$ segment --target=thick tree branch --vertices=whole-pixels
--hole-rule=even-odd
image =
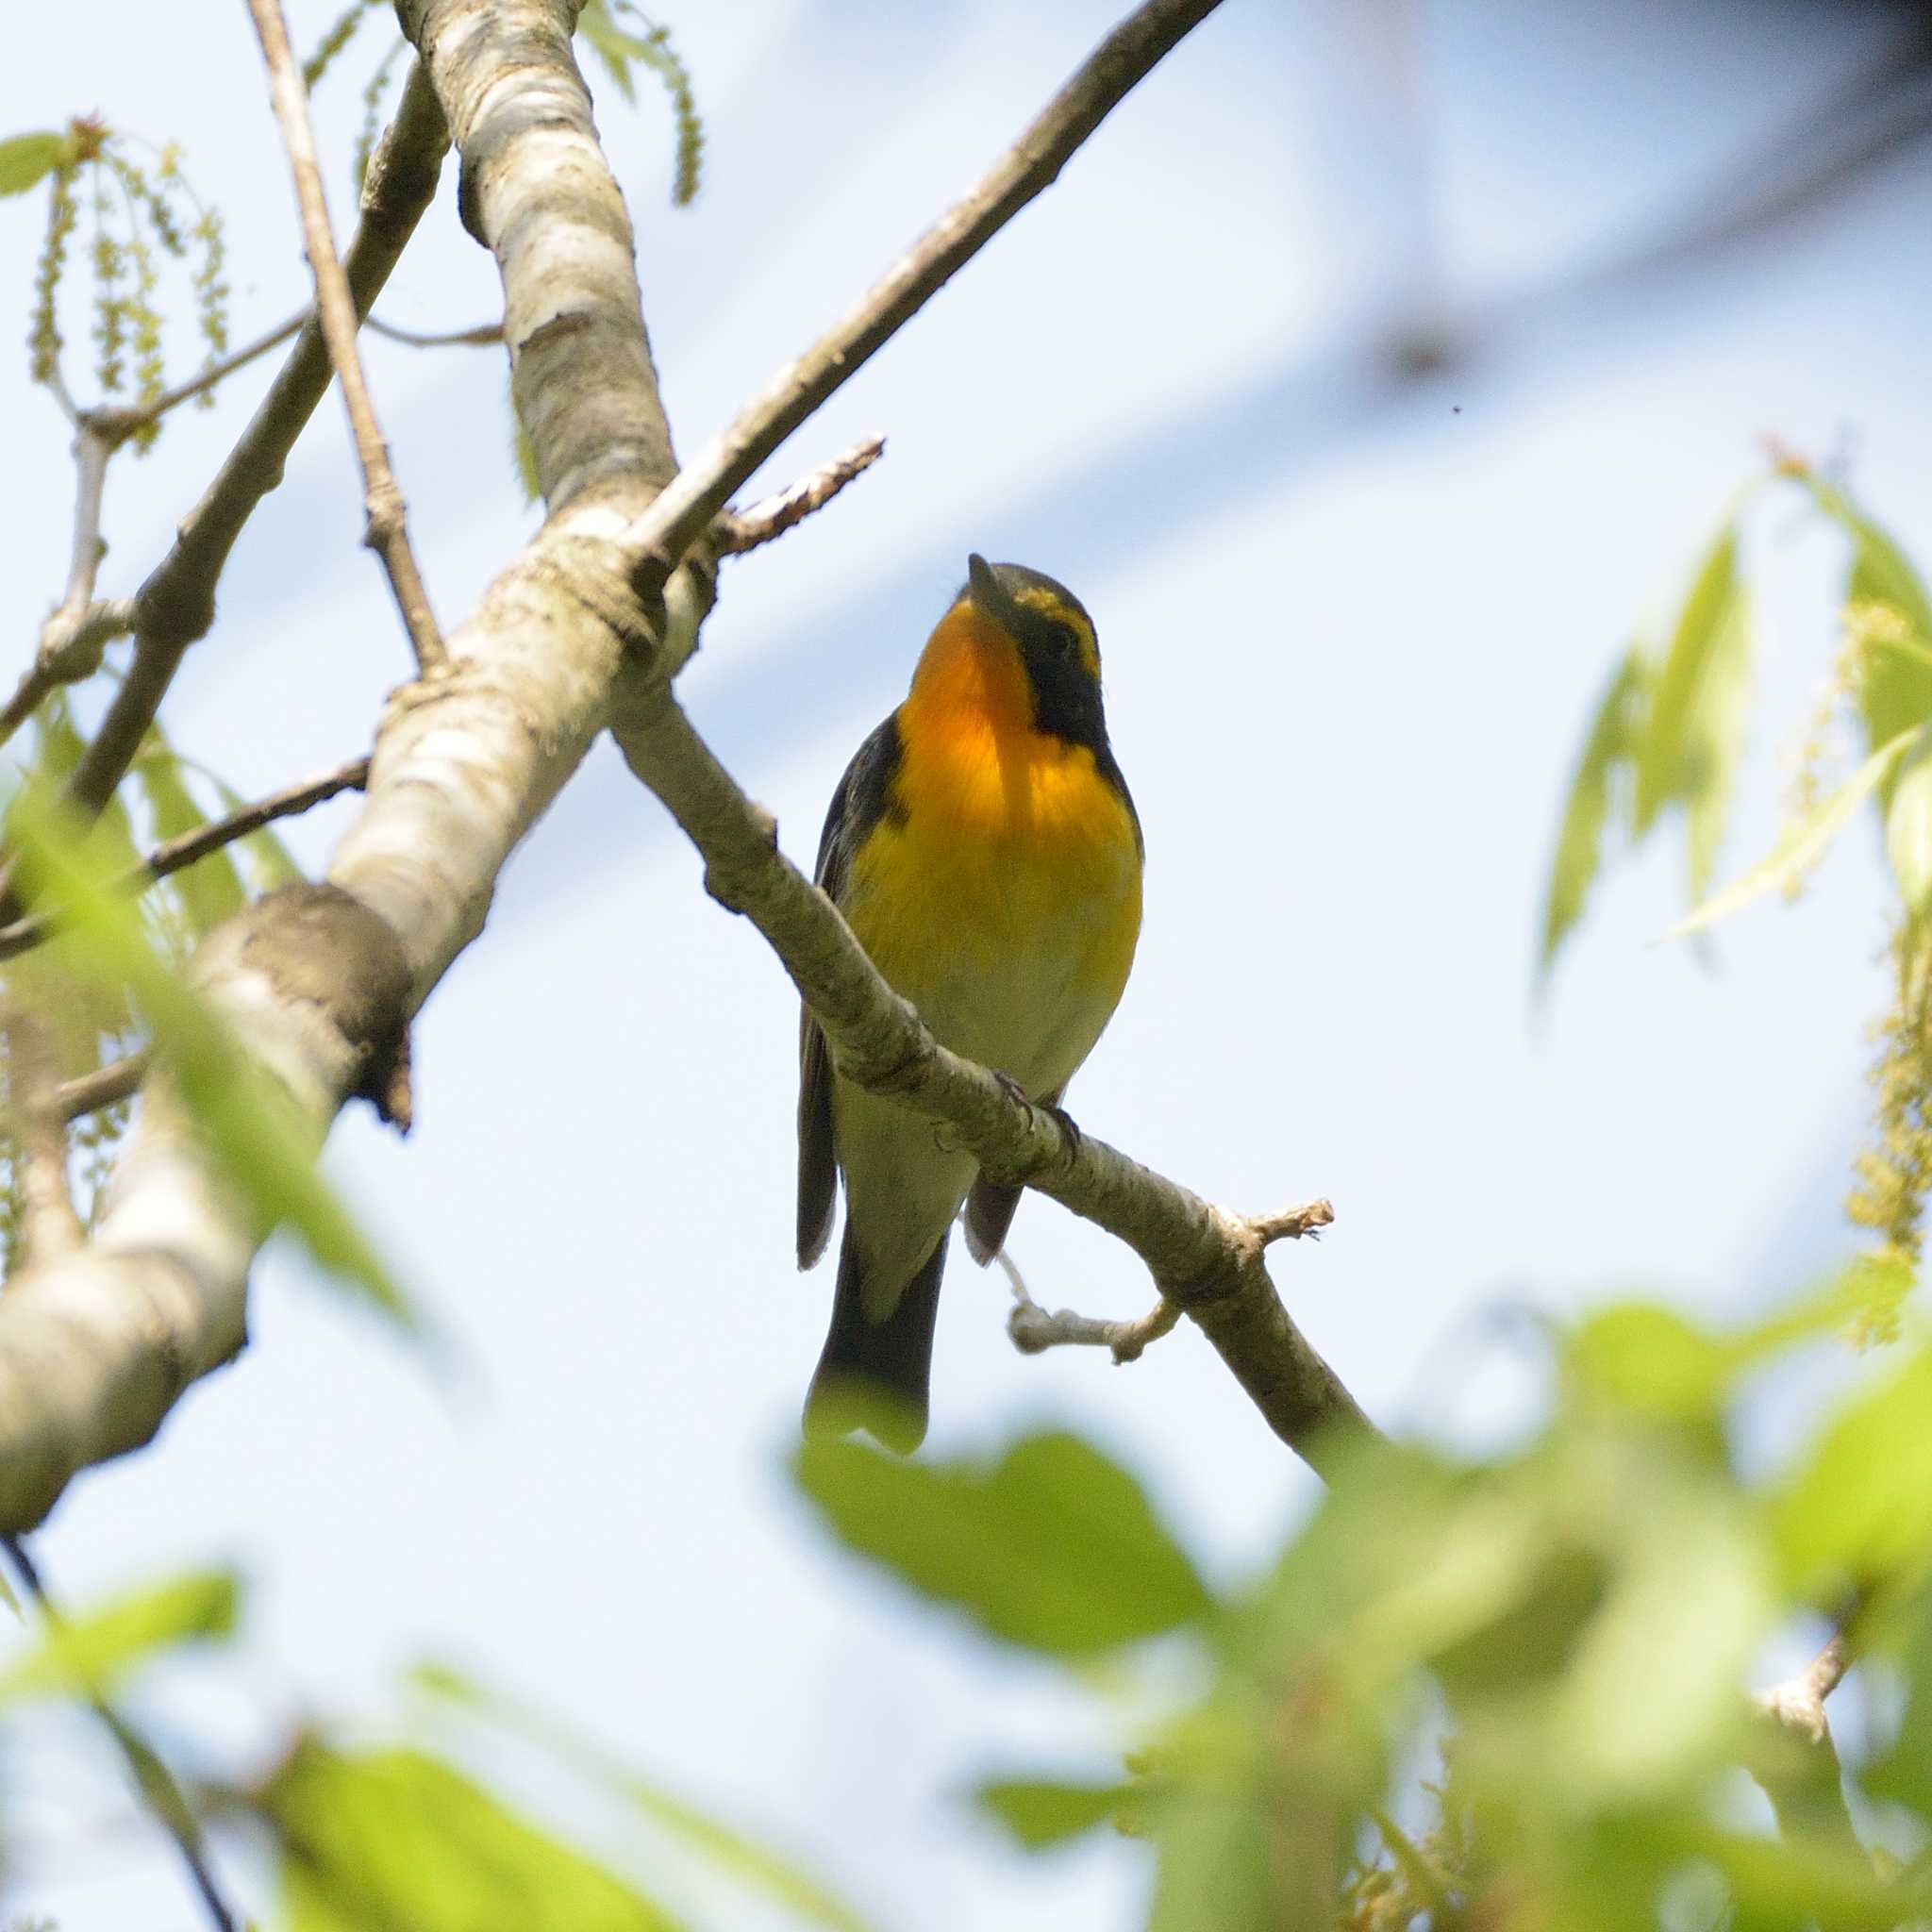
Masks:
[[[580,496],[503,573],[449,643],[447,675],[396,693],[377,733],[366,802],[330,866],[331,887],[272,894],[221,927],[196,956],[195,981],[239,1040],[321,1124],[366,1083],[371,1054],[395,1034],[484,921],[499,868],[601,731],[625,647],[650,643],[616,540],[675,462],[643,339],[623,202],[595,144],[589,102],[570,57],[571,0],[448,0],[415,11],[424,54],[364,201],[388,208],[384,153],[418,171],[406,222],[365,228],[348,265],[359,306],[366,306],[432,183],[447,104],[464,155],[471,225],[494,239],[541,464]],[[76,1471],[146,1442],[184,1390],[243,1345],[248,1271],[260,1238],[207,1167],[192,1124],[164,1083],[151,1084],[88,1249],[0,1296],[0,1531],[30,1529]],[[309,327],[269,403],[143,596],[158,597],[154,634],[180,645],[204,628],[221,559],[327,380],[319,328]],[[602,426],[619,424],[632,464],[591,454]]]
[[[777,849],[775,823],[742,793],[698,736],[671,694],[659,686],[643,693],[613,725],[631,768],[666,804],[706,860],[705,886],[726,907],[748,916],[771,944],[822,1024],[840,1074],[929,1119],[996,1180],[1031,1186],[1128,1242],[1145,1260],[1162,1298],[1195,1319],[1281,1439],[1321,1471],[1346,1441],[1376,1433],[1363,1411],[1288,1316],[1264,1268],[1267,1241],[1289,1231],[1286,1216],[1257,1224],[1208,1203],[1088,1134],[1069,1135],[1051,1112],[1018,1099],[995,1074],[940,1047],[910,1005],[891,991],[834,907]]]
[[[442,667],[445,653],[408,534],[406,503],[393,475],[356,344],[361,318],[336,250],[301,73],[291,47],[280,0],[248,0],[269,73],[272,97],[292,173],[324,337],[344,400],[364,483],[365,545],[378,554],[423,675]]]
[[[216,589],[233,545],[260,499],[281,482],[284,462],[328,385],[331,368],[319,319],[304,320],[294,348],[212,484],[183,523],[167,556],[142,586],[136,597],[136,644],[128,674],[70,782],[70,799],[87,814],[98,813],[123,778],[188,648],[208,631],[214,618]],[[412,66],[396,116],[375,151],[364,181],[361,224],[343,265],[358,314],[366,312],[384,284],[434,193],[448,136],[436,94],[419,62]]]
[[[306,811],[347,790],[363,790],[368,778],[369,759],[355,760],[279,791],[225,816],[161,843],[140,864],[115,882],[121,891],[138,891],[275,821]],[[11,958],[42,942],[60,927],[58,911],[37,913],[0,926],[0,960]]]
[[[221,927],[196,957],[196,982],[237,1036],[320,1124],[366,1082],[369,1056],[415,1009],[482,924],[501,864],[609,721],[619,687],[661,689],[691,648],[709,597],[704,570],[667,571],[673,539],[700,501],[704,515],[677,543],[690,542],[795,418],[791,385],[732,431],[729,455],[659,515],[645,510],[675,467],[642,325],[626,216],[599,148],[571,47],[573,0],[403,0],[402,19],[462,154],[464,223],[497,257],[516,395],[552,516],[449,641],[447,675],[397,692],[376,736],[367,798],[329,867],[330,891],[272,895]],[[89,1248],[0,1301],[0,1534],[37,1524],[77,1470],[145,1443],[189,1384],[232,1357],[245,1340],[246,1277],[258,1240],[202,1160],[193,1132],[164,1087],[150,1090]],[[1196,1261],[1241,1249],[1265,1284],[1258,1245],[1243,1227],[1089,1141],[1074,1186],[1133,1219],[1162,1188],[1173,1197],[1145,1234],[1155,1260],[1213,1334],[1239,1348],[1270,1411],[1301,1420],[1356,1410],[1324,1366],[1257,1345],[1264,1332],[1291,1331],[1278,1303],[1232,1279],[1216,1314]],[[1015,1105],[982,1071],[941,1059],[935,1077],[969,1101],[983,1142],[1019,1127],[1027,1158],[1058,1160],[1059,1126]],[[1136,15],[1111,94],[1086,101],[1087,128],[1208,6],[1158,0]],[[171,560],[158,636],[199,636],[215,573]],[[916,308],[923,293],[866,326],[873,345]],[[982,224],[931,272],[950,273],[992,229]],[[213,550],[216,569],[240,522],[216,485],[227,536]],[[197,558],[208,546],[192,519],[181,541]],[[831,959],[853,943],[833,914]],[[893,1000],[914,1048],[924,1029]],[[827,394],[856,360],[818,385]]]

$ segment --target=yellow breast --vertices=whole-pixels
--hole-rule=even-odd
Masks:
[[[846,915],[889,982],[912,1000],[944,1044],[1009,1074],[1035,1096],[1061,1085],[1090,1050],[1124,991],[1141,921],[1141,863],[1136,831],[1126,801],[1100,773],[1091,750],[1033,730],[1024,689],[1011,689],[998,657],[968,638],[942,677],[923,675],[898,715],[903,751],[890,809],[856,855],[844,895]]]

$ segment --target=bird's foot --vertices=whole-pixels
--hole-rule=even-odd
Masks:
[[[1022,1104],[1046,1113],[1059,1128],[1066,1142],[1070,1156],[1077,1153],[1083,1138],[1078,1125],[1065,1109],[1055,1102],[1047,1100],[1034,1100],[1014,1078],[1001,1070],[993,1069],[993,1076],[1009,1097]]]

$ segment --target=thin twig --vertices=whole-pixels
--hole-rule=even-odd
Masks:
[[[406,505],[391,470],[359,358],[357,309],[334,243],[299,65],[291,48],[280,0],[247,0],[269,70],[272,95],[294,179],[324,334],[344,397],[365,485],[365,543],[379,555],[415,653],[419,672],[426,675],[445,663],[444,649],[408,536]]]
[[[215,1932],[237,1932],[242,1923],[226,1902],[209,1866],[203,1831],[177,1781],[155,1750],[103,1695],[91,1694],[87,1701],[122,1755],[143,1804],[175,1846]],[[0,1537],[0,1543],[52,1632],[63,1628],[64,1619],[50,1598],[40,1570],[18,1536]]]
[[[1091,1345],[1108,1347],[1117,1366],[1137,1360],[1150,1343],[1172,1332],[1185,1310],[1181,1304],[1163,1296],[1146,1315],[1131,1320],[1094,1319],[1065,1308],[1050,1313],[1033,1299],[1015,1262],[1002,1250],[996,1257],[1016,1299],[1008,1320],[1008,1335],[1021,1353],[1037,1354],[1060,1345]],[[1324,1199],[1276,1215],[1249,1219],[1246,1227],[1262,1248],[1281,1239],[1318,1238],[1320,1229],[1333,1223],[1333,1208]]]
[[[132,625],[119,625],[122,615],[131,616],[131,607],[96,605],[94,587],[106,546],[99,532],[107,465],[117,445],[82,418],[73,445],[77,474],[69,577],[60,602],[44,621],[34,660],[0,713],[0,745],[6,742],[52,690],[90,675],[98,668],[105,642]],[[101,613],[111,610],[113,617],[104,624]]]
[[[312,313],[305,308],[258,338],[202,370],[196,375],[145,402],[125,406],[102,407],[84,411],[82,421],[98,434],[116,445],[185,402],[197,397],[293,336]]]
[[[943,215],[853,309],[795,361],[678,475],[632,525],[628,541],[668,574],[757,467],[862,365],[1018,212],[1048,187],[1098,125],[1158,61],[1219,4],[1217,0],[1148,0],[1113,29],[976,188]]]
[[[885,439],[879,435],[865,439],[840,457],[744,510],[721,512],[713,527],[713,542],[720,555],[742,555],[781,536],[822,507],[877,460],[884,454]]]
[[[54,1105],[69,1122],[129,1097],[136,1091],[149,1068],[149,1055],[143,1049],[60,1085],[54,1093]]]
[[[134,599],[93,601],[94,581],[106,546],[99,534],[106,463],[124,441],[171,409],[203,392],[292,336],[308,317],[305,310],[180,385],[142,404],[76,410],[61,385],[56,395],[75,422],[76,507],[69,581],[61,602],[43,625],[36,660],[0,713],[0,744],[4,744],[52,689],[93,674],[106,644],[135,630],[137,607]]]
[[[445,346],[476,345],[497,345],[505,341],[502,323],[482,325],[464,330],[432,333],[416,332],[371,315],[364,319],[363,326],[379,335],[407,345],[428,348]]]
[[[47,1033],[36,1016],[16,1007],[6,1014],[4,1024],[8,1053],[8,1110],[15,1161],[15,1179],[20,1198],[25,1257],[39,1264],[79,1250],[86,1236],[74,1204],[68,1172],[67,1117],[59,1104],[57,1072]]]
[[[113,882],[117,891],[135,892],[274,822],[304,812],[344,791],[366,788],[370,762],[365,757],[290,787],[159,844],[143,861]],[[0,926],[0,961],[13,957],[45,941],[60,924],[58,910],[33,914]]]
[[[1033,1299],[1016,1264],[1002,1249],[995,1257],[1007,1276],[1015,1300],[1007,1324],[1009,1337],[1023,1353],[1037,1354],[1056,1345],[1087,1344],[1109,1347],[1117,1366],[1137,1359],[1148,1344],[1171,1332],[1182,1317],[1179,1306],[1163,1298],[1144,1316],[1131,1322],[1088,1318],[1067,1309],[1050,1314]]]

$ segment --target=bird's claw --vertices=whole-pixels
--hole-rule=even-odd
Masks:
[[[997,1069],[992,1069],[993,1076],[1008,1097],[1024,1106],[1035,1108],[1048,1115],[1058,1125],[1067,1144],[1070,1155],[1077,1153],[1083,1138],[1078,1125],[1065,1109],[1052,1101],[1035,1101],[1012,1076]]]

